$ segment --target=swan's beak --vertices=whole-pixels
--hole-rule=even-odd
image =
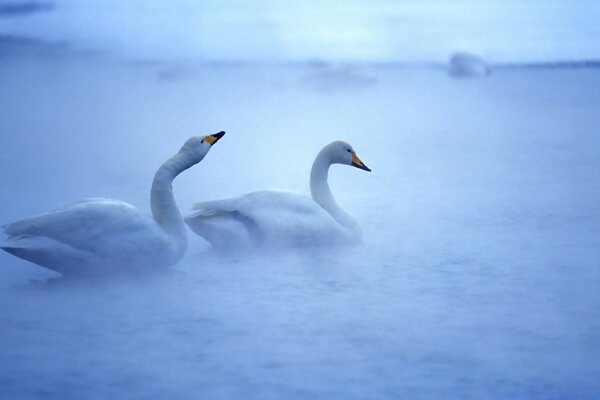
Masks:
[[[207,142],[211,145],[213,145],[225,135],[225,133],[226,132],[222,131],[215,134],[205,136],[204,139]]]
[[[353,153],[352,151],[352,165],[360,169],[362,169],[370,172],[372,170],[366,166],[359,158],[354,151]]]

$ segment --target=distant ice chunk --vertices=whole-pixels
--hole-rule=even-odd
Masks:
[[[478,77],[487,76],[491,73],[489,67],[485,60],[479,56],[466,52],[456,52],[450,58],[448,67],[450,75],[457,77]]]

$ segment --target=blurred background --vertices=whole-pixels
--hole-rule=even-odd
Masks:
[[[600,15],[600,5],[594,0],[579,0],[568,2],[554,0],[512,1],[486,1],[462,0],[447,2],[441,1],[377,0],[372,2],[327,0],[323,1],[193,1],[177,0],[169,2],[153,1],[28,1],[2,0],[0,7],[2,43],[4,47],[12,41],[63,46],[71,50],[104,53],[130,60],[167,60],[239,63],[243,62],[276,63],[331,61],[378,63],[445,63],[451,54],[459,50],[468,50],[497,62],[547,62],[593,60],[598,57],[599,45],[596,39],[600,33],[597,22]]]
[[[192,135],[228,131],[204,161],[175,179],[174,191],[183,214],[195,203],[273,187],[307,194],[311,163],[321,147],[336,139],[348,140],[372,173],[334,165],[329,181],[336,200],[363,226],[363,244],[353,248],[300,248],[285,252],[225,256],[212,253],[208,244],[190,231],[188,254],[167,274],[147,279],[73,284],[60,281],[57,274],[4,253],[0,254],[0,393],[11,399],[127,398],[286,399],[436,399],[595,399],[600,391],[600,295],[600,135],[600,2],[594,1],[233,1],[34,1],[0,0],[0,225],[37,214],[79,198],[106,197],[125,200],[149,212],[149,189],[155,170]]]

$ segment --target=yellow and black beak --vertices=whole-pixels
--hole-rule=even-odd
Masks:
[[[213,145],[225,135],[225,131],[220,131],[220,132],[210,135],[205,136],[204,139],[207,142],[211,145]]]
[[[359,158],[353,150],[352,153],[352,165],[360,169],[362,169],[371,172],[371,169],[366,166]]]

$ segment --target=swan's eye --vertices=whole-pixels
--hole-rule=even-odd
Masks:
[[[202,139],[201,142],[202,145],[204,143],[204,139]]]
[[[347,152],[352,152],[351,149],[347,149]]]

